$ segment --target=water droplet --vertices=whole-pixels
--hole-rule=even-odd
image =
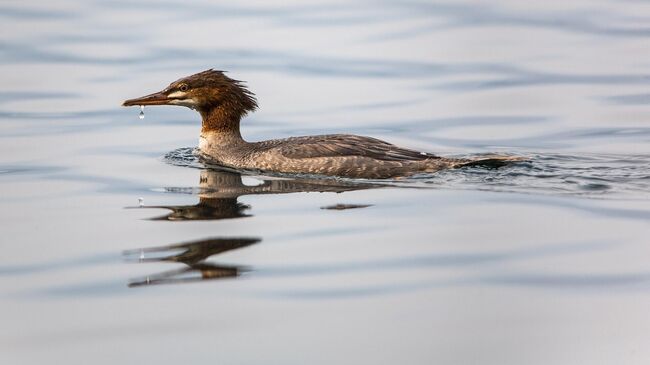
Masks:
[[[141,105],[141,110],[139,114],[139,119],[144,119],[144,105]]]
[[[144,198],[140,197],[138,198],[139,206],[142,207],[144,206]]]

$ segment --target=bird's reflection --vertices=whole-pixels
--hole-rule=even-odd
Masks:
[[[238,198],[243,195],[276,194],[303,192],[342,192],[382,187],[377,184],[342,181],[331,179],[305,179],[256,178],[259,183],[255,185],[245,185],[240,173],[222,170],[205,169],[200,172],[199,188],[165,188],[165,192],[197,194],[199,198],[198,204],[180,206],[176,205],[144,206],[140,208],[159,208],[171,210],[167,215],[151,218],[151,220],[180,221],[195,220],[215,220],[248,217],[249,206],[238,202]],[[125,260],[133,262],[172,262],[186,264],[184,268],[164,272],[133,280],[129,283],[129,287],[135,287],[158,284],[177,283],[235,277],[246,271],[245,267],[219,264],[206,261],[210,257],[228,251],[248,246],[259,242],[260,238],[212,238],[167,246],[146,248],[124,251]],[[356,209],[367,205],[355,205]]]
[[[188,266],[180,269],[167,271],[131,281],[128,287],[136,287],[149,285],[179,283],[236,277],[246,271],[245,267],[213,263],[205,261],[210,257],[224,252],[246,247],[261,241],[259,238],[211,238],[202,240],[158,247],[153,247],[124,251],[124,256],[127,261],[136,262],[171,262],[182,263]]]
[[[200,203],[193,205],[144,206],[143,208],[158,208],[167,209],[172,212],[162,216],[151,218],[151,220],[166,220],[173,221],[196,220],[215,220],[246,217],[251,215],[246,213],[252,207],[238,202],[238,198],[243,195],[278,194],[302,192],[333,192],[338,193],[342,192],[382,187],[378,184],[350,182],[331,179],[275,179],[267,178],[261,179],[258,185],[246,185],[242,180],[242,175],[236,172],[208,169],[201,171],[198,189],[189,188],[177,188],[169,187],[164,190],[168,192],[198,194]]]

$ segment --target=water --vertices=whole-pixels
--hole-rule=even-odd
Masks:
[[[639,1],[526,2],[340,2],[325,0],[317,3],[244,1],[237,4],[97,1],[8,2],[0,6],[0,75],[0,210],[2,258],[0,262],[0,363],[162,364],[207,362],[254,364],[356,363],[645,364],[650,355],[646,345],[650,328],[649,303],[650,163],[648,87],[650,76],[648,48],[650,5]],[[163,89],[170,81],[209,68],[228,70],[232,78],[244,80],[260,101],[260,110],[245,119],[242,134],[249,140],[338,132],[368,135],[422,151],[460,157],[495,152],[529,157],[531,161],[500,169],[468,168],[392,181],[370,181],[234,171],[202,164],[193,153],[200,128],[196,112],[181,107],[151,107],[141,122],[136,110],[119,106],[123,100]]]

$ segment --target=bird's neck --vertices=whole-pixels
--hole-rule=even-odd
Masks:
[[[224,104],[208,109],[199,111],[202,117],[202,122],[201,137],[209,139],[212,143],[228,145],[230,144],[245,143],[240,132],[240,120],[243,114],[235,108],[230,107],[226,104]]]

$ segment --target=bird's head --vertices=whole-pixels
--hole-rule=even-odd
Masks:
[[[223,108],[227,111],[242,116],[258,107],[254,94],[247,90],[241,82],[230,78],[221,71],[217,71],[210,69],[175,81],[162,91],[141,97],[124,101],[123,106],[175,105],[185,106],[198,111],[202,114],[207,114],[216,108]]]

